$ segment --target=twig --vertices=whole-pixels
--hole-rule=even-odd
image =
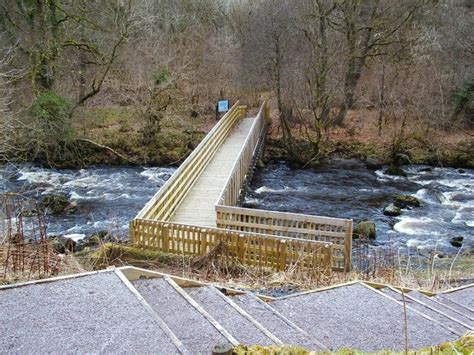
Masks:
[[[402,297],[404,316],[404,329],[405,347],[405,354],[408,355],[408,329],[407,312],[406,305],[405,294],[402,289]]]
[[[132,164],[137,165],[138,163],[134,161],[120,153],[110,147],[107,146],[93,141],[89,139],[83,138],[81,138],[77,140],[89,143],[103,149],[105,149],[111,152],[120,158]]]
[[[449,270],[448,278],[448,282],[451,283],[452,269],[455,263],[463,248],[463,246],[462,244],[458,251],[455,257],[451,263]]]

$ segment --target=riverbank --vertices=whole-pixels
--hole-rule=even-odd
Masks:
[[[166,115],[160,123],[159,129],[152,131],[133,106],[110,106],[106,107],[83,107],[78,109],[71,119],[71,138],[68,143],[56,147],[47,155],[25,155],[24,159],[34,156],[33,164],[63,168],[80,168],[99,165],[120,166],[124,165],[147,166],[178,166],[193,150],[216,122],[212,112],[198,114],[180,113]],[[448,130],[423,128],[416,123],[408,122],[402,131],[398,122],[386,122],[379,134],[378,124],[375,110],[361,109],[350,111],[344,127],[331,127],[326,130],[319,155],[315,157],[311,155],[311,147],[307,140],[305,128],[298,122],[290,122],[291,130],[298,150],[304,152],[303,159],[296,161],[293,156],[288,154],[283,141],[276,110],[271,109],[272,122],[266,146],[264,161],[284,160],[294,166],[308,168],[319,166],[334,158],[355,159],[380,164],[391,163],[394,154],[398,155],[403,163],[462,168],[474,168],[474,130],[454,128]],[[36,149],[30,145],[29,149]]]
[[[452,126],[448,129],[439,128],[435,129],[419,122],[408,121],[403,123],[390,121],[384,123],[380,131],[377,113],[375,109],[358,109],[350,111],[343,127],[330,127],[325,130],[320,146],[320,151],[317,156],[311,155],[312,147],[308,142],[307,135],[313,134],[309,123],[307,132],[304,125],[296,121],[290,123],[290,128],[294,139],[295,149],[301,153],[300,160],[288,155],[279,125],[277,113],[274,109],[272,116],[272,122],[266,147],[265,161],[272,161],[285,160],[293,166],[300,168],[313,168],[322,165],[335,158],[353,159],[369,163],[372,167],[395,163],[400,164],[428,165],[435,167],[474,168],[474,128],[465,128]]]

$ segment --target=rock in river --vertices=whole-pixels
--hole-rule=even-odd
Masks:
[[[373,220],[363,220],[356,225],[353,231],[354,238],[363,237],[368,238],[373,240],[376,239],[376,226]]]
[[[462,247],[464,238],[463,236],[458,236],[450,239],[450,242],[452,246],[457,247]]]
[[[389,216],[399,216],[401,213],[401,211],[399,207],[395,206],[395,204],[391,203],[391,204],[384,208],[383,213],[384,215]]]
[[[391,165],[386,169],[385,174],[394,176],[398,176],[407,177],[407,175],[404,170],[399,167],[395,165]]]
[[[48,194],[50,195],[45,196],[43,200],[41,201],[40,206],[41,209],[51,213],[51,214],[58,215],[68,211],[72,212],[76,211],[77,207],[77,203],[73,201],[70,201],[66,196],[60,195]]]
[[[415,197],[408,195],[396,195],[394,199],[394,205],[397,207],[401,208],[405,208],[409,206],[412,207],[417,207],[421,206],[419,200]]]

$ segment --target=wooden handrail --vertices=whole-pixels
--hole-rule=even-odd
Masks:
[[[248,135],[241,149],[228,177],[221,193],[216,202],[216,205],[229,206],[236,205],[240,195],[246,175],[249,169],[256,150],[259,139],[261,139],[266,127],[267,120],[266,120],[265,115],[267,103],[264,101],[252,125]]]
[[[180,166],[138,214],[135,218],[145,218],[161,220],[169,220],[194,183],[215,154],[217,150],[227,137],[235,125],[245,114],[246,108],[237,102],[213,128]]]
[[[349,271],[351,264],[352,232],[352,220],[299,214],[293,213],[251,209],[233,206],[228,206],[216,205],[216,223],[217,227],[233,230],[296,238],[324,242],[331,242],[334,246],[333,265],[335,269]]]
[[[219,258],[232,258],[245,265],[269,268],[279,271],[285,270],[289,267],[311,274],[330,274],[332,269],[333,244],[295,238],[276,237],[276,236],[228,230],[219,228],[202,227],[169,222],[140,219],[135,219],[131,224],[131,228],[135,229],[133,241],[134,245],[146,248],[151,248],[165,252],[191,256],[196,255],[202,255],[212,250],[216,250],[219,254]],[[221,252],[215,249],[220,243],[224,244]]]
[[[145,206],[130,224],[130,233],[133,243],[139,246],[157,248],[164,251],[193,255],[201,254],[207,252],[220,241],[226,242],[230,247],[233,257],[237,256],[242,263],[249,265],[269,266],[281,270],[295,263],[295,251],[304,256],[303,266],[309,268],[342,270],[349,271],[351,266],[352,220],[272,211],[267,211],[237,207],[249,170],[252,165],[264,136],[269,119],[268,106],[265,101],[260,108],[215,205],[217,228],[208,228],[169,222],[174,213],[238,121],[245,115],[245,107],[236,103],[216,125],[155,195]]]

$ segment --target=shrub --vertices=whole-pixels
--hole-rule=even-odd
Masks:
[[[31,113],[33,117],[42,120],[50,122],[57,122],[55,123],[64,122],[67,118],[72,106],[70,101],[54,92],[55,91],[46,91],[36,98],[31,108]]]

